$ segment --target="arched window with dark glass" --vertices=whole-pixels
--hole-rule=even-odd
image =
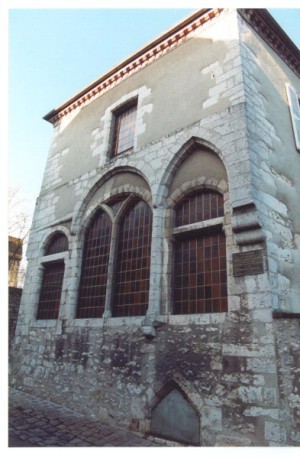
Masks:
[[[224,211],[223,197],[220,193],[213,191],[198,191],[184,197],[175,207],[174,249],[173,298],[173,314],[215,313],[227,311],[227,282],[226,259],[226,244],[225,235],[222,230]]]
[[[61,258],[53,261],[45,262],[43,266],[44,268],[38,306],[37,319],[58,319],[60,305],[64,273],[64,259]],[[52,238],[46,248],[45,255],[46,256],[62,253],[68,251],[68,240],[64,234],[59,233]]]
[[[50,242],[47,246],[45,251],[45,255],[51,255],[67,251],[68,249],[68,241],[65,235],[60,233],[58,233],[52,238]]]
[[[94,217],[91,222],[86,233],[83,254],[77,311],[77,318],[95,318],[102,317],[105,305],[107,278],[111,238],[111,232],[112,224],[108,215],[104,211],[99,210]]]
[[[126,316],[138,316],[146,314],[149,298],[150,269],[151,249],[152,221],[152,213],[150,208],[147,203],[140,199],[135,199],[131,204],[121,219],[118,226],[118,237],[115,278],[113,299],[113,316],[117,317]]]

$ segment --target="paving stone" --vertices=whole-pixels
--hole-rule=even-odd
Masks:
[[[113,426],[105,424],[93,418],[91,419],[71,410],[29,394],[14,389],[10,389],[9,396],[9,447],[102,447],[139,447],[158,446],[158,444]]]

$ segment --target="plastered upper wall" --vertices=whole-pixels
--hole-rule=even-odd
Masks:
[[[151,143],[199,120],[221,111],[232,104],[230,87],[225,95],[226,83],[216,84],[216,78],[222,74],[227,61],[232,59],[232,49],[238,38],[236,19],[236,11],[218,18],[199,29],[194,37],[124,81],[79,111],[68,124],[57,127],[43,182],[42,192],[57,189],[68,182],[68,200],[75,201],[76,197],[70,186],[72,180],[81,175],[92,173],[107,160],[102,156],[106,153],[95,154],[95,132],[101,133],[105,126],[105,114],[118,100],[140,88],[147,88],[147,95],[142,98],[140,109],[146,109],[143,115],[144,130],[138,133],[136,149],[140,149]],[[237,66],[241,63],[237,55]],[[61,217],[61,210],[56,216]],[[235,85],[232,81],[231,88]],[[60,206],[62,197],[60,194]]]

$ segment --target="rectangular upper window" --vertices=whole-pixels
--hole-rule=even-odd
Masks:
[[[287,83],[286,82],[286,87],[289,105],[293,129],[294,133],[294,137],[297,150],[300,151],[300,109],[299,96],[296,91],[294,87]]]
[[[114,129],[113,156],[115,156],[125,152],[131,151],[134,147],[135,129],[136,125],[137,103],[137,99],[133,102],[127,105],[123,108],[119,110],[114,113],[115,119]]]

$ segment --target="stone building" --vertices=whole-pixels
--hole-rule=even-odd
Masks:
[[[13,236],[9,236],[8,247],[8,257],[9,255],[8,262],[8,283],[10,287],[18,287],[18,278],[20,263],[22,259],[22,247],[23,243],[21,239]]]
[[[36,208],[27,251],[28,267],[15,338],[11,371],[12,385],[108,422],[183,444],[210,446],[241,445],[267,446],[300,444],[300,338],[300,180],[299,51],[265,9],[203,9],[193,14],[116,66],[44,118],[54,126],[54,136]]]

